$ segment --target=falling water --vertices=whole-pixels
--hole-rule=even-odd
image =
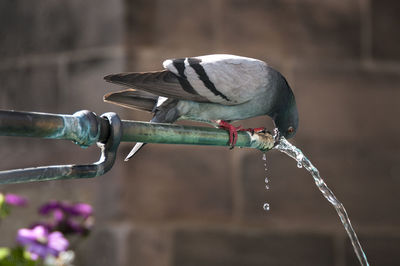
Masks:
[[[267,175],[268,168],[267,167],[267,160],[266,153],[263,153],[263,155],[262,159],[264,162],[264,168],[266,175],[264,181],[266,185],[265,186],[265,187],[268,191],[269,187],[269,179]]]
[[[263,155],[262,159],[264,162],[264,168],[266,175],[265,180],[264,178],[265,183],[265,187],[268,191],[269,189],[269,179],[267,175],[268,168],[267,167],[267,160],[266,153],[263,153]],[[270,206],[269,203],[264,203],[263,208],[265,211],[269,211],[270,210]]]
[[[353,246],[355,252],[361,264],[361,265],[365,266],[369,265],[365,254],[363,250],[356,234],[352,226],[347,213],[342,203],[339,201],[320,176],[318,169],[314,167],[304,154],[297,148],[290,143],[283,137],[281,137],[280,142],[275,148],[293,158],[297,161],[297,166],[300,168],[304,167],[312,175],[317,186],[322,193],[325,198],[331,203],[337,212],[344,227],[350,239]]]

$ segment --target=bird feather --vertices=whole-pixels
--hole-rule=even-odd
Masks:
[[[138,91],[133,89],[121,90],[123,91],[114,92],[106,94],[103,98],[104,101],[118,105],[128,108],[152,112],[157,101],[159,97],[153,94],[142,91]]]

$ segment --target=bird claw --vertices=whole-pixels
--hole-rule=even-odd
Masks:
[[[237,131],[241,130],[241,126],[236,127],[225,121],[221,120],[222,121],[218,121],[218,127],[222,129],[227,130],[229,133],[229,141],[230,149],[233,149],[235,146],[237,141],[237,137],[238,137]]]
[[[226,130],[229,132],[229,141],[230,149],[233,149],[235,146],[237,141],[238,135],[237,131],[246,131],[251,133],[251,135],[254,135],[256,133],[264,133],[268,132],[265,127],[241,129],[241,126],[236,127],[225,121],[221,120],[219,121],[217,121],[219,129],[220,128]]]

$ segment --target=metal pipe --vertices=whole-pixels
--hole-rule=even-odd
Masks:
[[[101,154],[99,160],[96,162],[91,164],[77,165],[57,165],[37,167],[4,171],[0,171],[0,184],[22,183],[40,181],[85,178],[93,178],[104,174],[112,168],[116,158],[116,154],[121,138],[121,121],[117,115],[113,113],[107,113],[101,116],[106,119],[104,121],[108,122],[111,129],[109,137],[105,143],[99,142],[97,144],[101,150]],[[52,137],[55,133],[52,135],[47,135]]]
[[[0,171],[0,184],[28,182],[34,181],[53,180],[77,178],[87,178],[99,176],[111,169],[115,161],[116,154],[120,141],[155,143],[180,144],[226,146],[228,145],[229,134],[223,130],[212,128],[189,126],[130,121],[121,121],[116,113],[107,113],[99,117],[91,111],[79,111],[72,115],[65,115],[41,113],[6,111],[0,111],[0,136],[17,136],[72,140],[83,148],[96,143],[101,149],[100,160],[92,164],[78,165],[61,165],[30,168],[4,171]],[[275,143],[274,137],[270,134],[259,133],[239,132],[236,146],[256,148],[263,151],[271,150]]]
[[[109,125],[107,119],[99,117],[92,112],[85,110],[76,112],[72,115],[67,115],[31,112],[25,112],[0,110],[0,136],[9,136],[32,137],[52,139],[58,139],[71,140],[83,147],[87,147],[92,145],[99,141],[102,142],[108,138],[109,130]]]
[[[97,142],[104,142],[110,133],[107,119],[99,117],[90,111],[79,111],[72,115],[67,115],[40,113],[5,111],[0,111],[0,136],[17,136],[72,140],[80,146],[85,147],[95,144]],[[121,141],[130,142],[162,143],[171,144],[205,145],[224,146],[228,145],[229,136],[226,131],[214,128],[165,124],[142,122],[122,120],[122,137]],[[256,148],[265,151],[271,149],[275,142],[274,138],[269,134],[255,134],[253,135],[248,132],[238,132],[238,137],[236,146]]]
[[[215,128],[194,126],[187,126],[172,124],[153,123],[122,120],[122,141],[131,142],[161,143],[168,144],[204,145],[219,146],[228,146],[229,135],[227,131]],[[238,137],[236,146],[241,147],[247,147],[256,148],[264,151],[273,148],[274,140],[272,136],[268,134],[251,134],[248,132],[238,132]]]

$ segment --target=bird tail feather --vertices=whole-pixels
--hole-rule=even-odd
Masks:
[[[127,161],[133,157],[146,143],[143,143],[139,142],[135,144],[135,145],[127,156],[124,161]]]
[[[120,91],[109,93],[104,96],[104,101],[107,102],[119,105],[124,107],[141,110],[143,111],[152,112],[154,107],[157,102],[158,96],[143,91],[139,91],[132,89],[129,89]]]

